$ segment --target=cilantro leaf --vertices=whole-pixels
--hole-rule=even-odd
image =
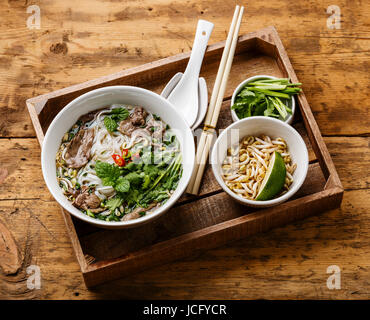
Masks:
[[[95,165],[95,170],[97,175],[102,181],[104,185],[109,186],[113,186],[120,175],[120,171],[119,167],[114,165],[115,164],[110,164],[105,162],[97,161]]]
[[[112,212],[123,203],[123,199],[118,197],[108,199],[105,205],[108,209]]]
[[[127,109],[125,108],[113,108],[110,113],[113,120],[119,122],[126,119],[129,115],[129,113]]]
[[[108,116],[107,115],[104,119],[104,124],[108,131],[110,132],[114,132],[118,127],[118,126],[117,122],[110,117]]]
[[[258,104],[255,109],[253,113],[253,116],[263,116],[264,114],[265,109],[266,111],[266,106],[267,106],[266,102],[261,102],[263,103]]]
[[[158,175],[159,171],[158,167],[154,165],[150,164],[145,164],[144,167],[144,172],[152,178]]]
[[[125,200],[126,201],[128,206],[130,207],[139,203],[139,201],[142,197],[143,196],[142,193],[140,193],[138,189],[134,189],[130,191],[132,192],[127,193]]]
[[[243,97],[247,97],[249,96],[254,97],[257,95],[254,92],[250,91],[247,89],[243,89],[238,95],[238,96]]]
[[[104,124],[107,129],[109,132],[113,132],[117,130],[119,122],[126,119],[129,115],[129,113],[127,109],[125,108],[116,108],[112,109],[108,117],[107,115],[104,119]]]
[[[289,102],[294,94],[298,94],[302,90],[298,87],[302,83],[290,83],[290,79],[260,79],[248,83],[242,88],[235,98],[235,102],[232,107],[232,110],[234,110],[239,118],[243,118],[253,116],[261,116],[261,115],[278,118],[285,119],[291,111],[288,100]]]
[[[142,200],[141,198],[140,205],[143,207],[145,207],[149,204],[154,201],[158,202],[162,202],[164,200],[168,199],[169,197],[168,193],[164,190],[156,189],[148,192]]]
[[[126,170],[131,171],[135,171],[137,169],[138,165],[134,162],[130,162],[123,168]]]
[[[131,172],[124,176],[124,177],[129,183],[133,185],[137,185],[141,184],[142,177],[136,172]]]
[[[130,183],[129,180],[128,180],[123,177],[119,177],[114,187],[116,191],[124,193],[129,191],[130,187]]]

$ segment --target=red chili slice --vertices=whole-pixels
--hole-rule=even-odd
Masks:
[[[125,166],[125,161],[121,156],[117,154],[113,154],[112,157],[114,161],[117,165],[121,167]]]
[[[122,149],[122,153],[123,157],[126,157],[128,155],[129,151],[129,149]]]

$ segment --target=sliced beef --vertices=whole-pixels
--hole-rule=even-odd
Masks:
[[[146,122],[146,118],[148,114],[143,107],[135,107],[133,112],[130,115],[131,121],[133,125],[138,126],[144,126]]]
[[[68,167],[73,168],[80,168],[85,165],[86,165],[90,157],[90,153],[94,138],[94,129],[81,129],[71,141],[67,147],[67,150],[65,154],[65,160]]]
[[[90,209],[91,212],[95,214],[100,213],[106,210],[105,208],[99,207],[95,209]]]
[[[120,122],[120,124],[118,128],[118,132],[119,131],[123,134],[129,136],[131,136],[132,132],[137,128],[132,124],[130,117],[129,119],[124,120]]]
[[[88,194],[88,195],[84,200],[84,204],[85,204],[87,208],[95,209],[99,207],[101,202],[100,198],[94,194]]]
[[[152,137],[160,140],[162,139],[165,129],[163,122],[155,120],[154,118],[153,118],[149,120],[147,124],[146,129],[151,133]]]
[[[76,207],[84,210],[93,209],[99,209],[101,201],[99,197],[92,193],[90,194],[87,189],[84,189],[76,198],[72,205],[76,206]]]
[[[90,112],[81,116],[78,120],[82,122],[84,124],[89,122],[92,121],[99,112],[106,109],[108,107],[104,107]]]
[[[124,120],[120,122],[118,129],[122,134],[129,136],[138,128],[136,127],[144,126],[146,122],[146,118],[148,114],[143,107],[135,107],[133,112],[131,113],[129,118]]]
[[[127,214],[123,216],[122,221],[126,221],[136,219],[141,217],[141,213],[143,213],[151,209],[157,205],[157,203],[152,203],[146,208],[144,208],[140,207],[135,209],[130,213]]]
[[[79,195],[81,191],[79,190],[74,189],[70,187],[67,191],[66,194],[68,196],[72,195],[75,198]]]
[[[96,114],[96,111],[92,111],[94,112],[90,112],[81,116],[78,120],[79,121],[80,121],[84,124],[93,120]]]

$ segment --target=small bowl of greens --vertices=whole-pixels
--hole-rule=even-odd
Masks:
[[[295,108],[295,102],[294,95],[299,94],[301,90],[299,87],[302,83],[291,83],[289,79],[285,78],[277,78],[273,76],[263,75],[258,75],[249,78],[240,83],[234,92],[231,101],[231,112],[233,121],[237,121],[241,119],[256,116],[265,116],[279,119],[289,124],[292,124]]]

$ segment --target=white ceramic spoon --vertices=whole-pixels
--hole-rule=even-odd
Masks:
[[[195,122],[190,129],[195,130],[201,124],[205,116],[207,111],[208,101],[208,93],[206,81],[202,76],[198,80],[198,106],[199,104],[198,114]],[[163,90],[161,96],[167,99],[170,94],[182,78],[183,74],[182,72],[177,72],[171,79]]]
[[[183,115],[189,126],[193,127],[198,116],[199,102],[198,103],[199,98],[198,89],[199,79],[198,81],[201,66],[210,35],[214,27],[213,23],[203,20],[199,20],[198,23],[192,50],[189,61],[184,73],[175,88],[171,92],[168,97],[168,99]]]

